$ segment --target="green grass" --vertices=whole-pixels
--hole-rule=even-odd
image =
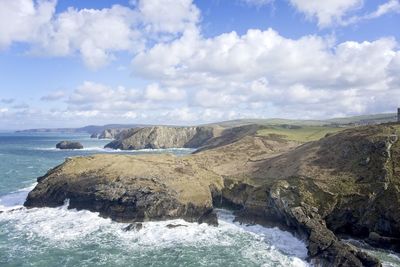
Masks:
[[[261,136],[277,135],[284,139],[292,141],[305,142],[313,141],[318,140],[325,136],[326,134],[331,133],[335,133],[347,129],[342,127],[316,126],[307,126],[297,127],[289,129],[285,127],[278,125],[275,126],[270,126],[265,128],[258,131],[257,134]]]

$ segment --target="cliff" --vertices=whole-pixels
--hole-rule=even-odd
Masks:
[[[136,128],[126,130],[119,133],[115,140],[105,146],[107,148],[126,150],[130,150],[150,148],[152,149],[167,148],[196,148],[203,145],[203,144],[214,136],[214,131],[212,127],[183,127],[161,126],[156,126],[152,127]]]
[[[234,207],[238,218],[249,223],[272,223],[289,229],[306,240],[311,262],[324,266],[380,266],[379,261],[341,240],[341,235],[363,238],[370,244],[399,251],[400,221],[399,205],[400,201],[400,143],[398,139],[399,123],[375,126],[360,127],[329,135],[320,140],[302,144],[286,140],[276,135],[258,136],[257,126],[249,126],[221,131],[203,144],[203,149],[189,156],[177,157],[169,155],[147,156],[102,155],[74,158],[57,167],[38,179],[38,185],[29,193],[25,206],[30,207],[55,206],[62,205],[66,199],[70,199],[70,208],[89,209],[116,220],[129,221],[156,220],[180,217],[190,221],[216,223],[213,207]],[[189,132],[193,139],[195,127]]]
[[[119,135],[123,132],[127,130],[128,129],[122,128],[114,128],[110,129],[106,129],[101,132],[97,137],[99,139],[114,139],[118,138]]]

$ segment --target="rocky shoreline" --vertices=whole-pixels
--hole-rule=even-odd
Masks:
[[[373,246],[399,251],[400,221],[400,144],[398,140],[399,123],[349,129],[326,137],[318,141],[300,144],[286,140],[278,136],[257,136],[258,125],[227,129],[208,139],[197,153],[182,157],[168,155],[136,156],[114,155],[101,155],[71,158],[38,179],[38,184],[29,194],[24,206],[30,207],[61,206],[66,199],[70,199],[70,208],[87,209],[118,221],[133,222],[182,218],[188,221],[217,225],[217,219],[213,209],[217,207],[235,208],[237,217],[249,221],[280,225],[306,240],[310,262],[320,266],[381,266],[378,260],[341,240],[338,236],[343,235],[364,239]]]

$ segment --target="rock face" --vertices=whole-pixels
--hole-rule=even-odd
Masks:
[[[212,127],[180,127],[158,126],[153,127],[135,128],[120,132],[118,138],[105,146],[107,148],[126,150],[146,149],[147,148],[153,149],[166,148],[196,148],[202,146],[205,142],[209,140],[214,136]]]
[[[120,133],[126,130],[127,129],[107,129],[103,131],[98,135],[99,140],[100,139],[113,139],[117,138]]]
[[[208,186],[211,181],[217,185],[220,181],[215,175],[210,172],[191,165],[186,160],[168,155],[158,156],[149,156],[140,158],[121,155],[98,155],[85,158],[81,157],[69,159],[63,164],[51,170],[44,176],[38,179],[39,183],[29,195],[24,206],[33,207],[39,207],[48,206],[53,207],[62,205],[66,199],[70,200],[69,207],[94,211],[118,221],[129,222],[181,218],[193,222],[206,222],[212,224],[217,224],[216,216],[213,211],[211,195]],[[200,181],[199,176],[205,178]]]
[[[82,144],[78,142],[68,141],[62,141],[56,144],[56,148],[61,149],[83,149],[83,145]]]
[[[218,137],[210,138],[198,153],[183,157],[167,155],[142,156],[102,155],[70,159],[38,179],[38,185],[29,193],[25,207],[60,206],[69,198],[71,208],[88,209],[120,221],[162,220],[172,218],[183,218],[190,221],[217,223],[213,208],[222,206],[236,209],[237,218],[252,222],[275,224],[289,229],[307,241],[309,261],[321,266],[381,266],[378,260],[341,240],[341,235],[363,238],[372,245],[399,251],[400,219],[400,145],[398,139],[399,123],[356,128],[330,135],[318,141],[299,145],[275,136],[257,136],[257,127],[224,130]]]

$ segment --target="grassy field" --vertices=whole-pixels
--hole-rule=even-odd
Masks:
[[[257,134],[263,136],[273,135],[277,135],[287,140],[302,142],[306,142],[318,140],[325,136],[326,134],[331,133],[335,133],[347,129],[347,128],[340,127],[318,126],[309,126],[289,127],[286,125],[275,125],[273,126],[269,126],[265,128],[258,131]]]

